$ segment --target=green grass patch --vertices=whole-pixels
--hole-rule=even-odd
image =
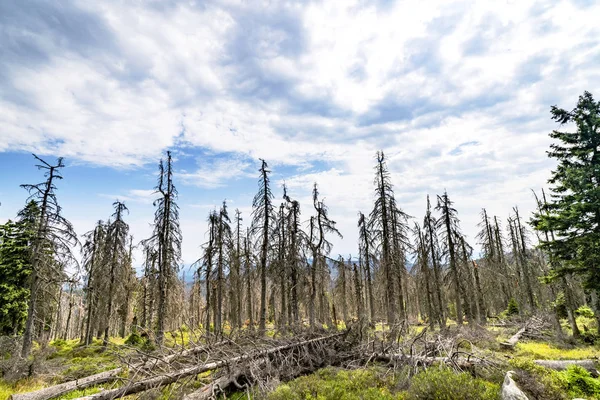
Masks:
[[[530,395],[530,398],[554,400],[578,398],[585,398],[589,400],[600,399],[600,380],[592,377],[588,371],[578,366],[570,366],[566,371],[557,371],[545,368],[535,364],[532,360],[523,358],[516,358],[510,361],[510,364],[517,369],[518,373],[516,380],[519,387]]]
[[[587,359],[600,357],[600,350],[598,347],[589,345],[584,345],[573,348],[563,348],[544,342],[531,341],[529,342],[519,342],[516,346],[516,355],[519,357],[525,357],[535,359],[561,360],[574,359]]]
[[[268,395],[268,400],[357,400],[361,399],[368,400],[373,400],[377,399],[388,400],[404,399],[403,394],[399,392],[393,393],[397,383],[393,374],[385,375],[381,369],[375,367],[353,370],[345,370],[329,367],[320,370],[310,375],[300,377],[280,386]]]
[[[477,378],[473,378],[469,373],[457,373],[445,367],[440,368],[430,368],[414,376],[411,381],[409,388],[405,398],[409,400],[456,400],[460,399],[481,400],[500,400],[500,384],[490,382]]]
[[[7,400],[12,394],[17,393],[21,393],[33,391],[41,388],[44,386],[42,382],[35,380],[27,379],[19,381],[13,384],[10,384],[0,379],[0,400]]]

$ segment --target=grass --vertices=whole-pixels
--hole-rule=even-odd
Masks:
[[[28,392],[39,389],[45,386],[42,384],[44,383],[37,380],[25,379],[27,380],[22,380],[14,384],[10,384],[0,379],[0,400],[7,400],[12,394],[17,393],[21,393]]]
[[[6,400],[14,393],[29,392],[59,383],[91,375],[118,367],[118,355],[127,351],[123,348],[124,338],[111,338],[109,351],[104,351],[101,340],[95,340],[88,346],[81,345],[78,339],[66,340],[58,339],[49,343],[49,347],[52,351],[47,361],[58,367],[57,373],[45,380],[22,379],[12,383],[0,379],[0,400]],[[79,397],[71,393],[61,398],[68,399],[81,397],[84,391],[78,391]],[[94,390],[98,392],[99,388],[90,388],[85,391],[85,394],[91,394]]]
[[[409,379],[408,370],[400,370],[395,373],[390,372],[386,367],[372,366],[368,368],[347,370],[330,367],[319,370],[313,374],[301,377],[279,386],[272,392],[268,394],[268,400],[373,400],[377,399],[388,400],[415,400],[419,399],[454,400],[464,399],[477,400],[496,400],[500,398],[500,384],[496,382],[489,382],[479,378],[473,378],[469,373],[458,373],[446,368],[431,368],[416,375]]]
[[[399,392],[393,393],[396,382],[393,374],[385,375],[379,368],[373,367],[365,369],[345,370],[329,367],[320,370],[310,375],[300,377],[278,387],[268,395],[268,400],[301,400],[305,399],[316,400],[373,400],[377,399],[388,400],[404,399],[404,395]]]
[[[589,345],[574,347],[576,348],[561,348],[546,342],[532,341],[527,342],[519,342],[516,346],[516,356],[534,359],[559,360],[576,359],[587,359],[600,357],[600,349],[596,346]]]
[[[431,399],[449,399],[468,398],[486,400],[497,399],[501,381],[496,377],[475,378],[467,374],[458,374],[443,368],[433,368],[409,378],[406,372],[401,370],[393,372],[383,367],[373,366],[368,368],[347,370],[330,367],[296,379],[281,385],[268,395],[269,400],[294,400],[307,399],[316,400],[339,399],[345,400],[372,399],[394,400]],[[532,363],[533,359],[579,359],[600,358],[600,346],[580,344],[576,346],[536,341],[524,341],[517,344],[511,355],[510,367],[520,372],[521,384],[528,388],[531,398],[554,399],[581,397],[600,400],[600,380],[594,379],[584,370],[573,368],[562,372],[548,370]],[[52,351],[47,361],[58,367],[58,372],[45,381],[25,379],[12,384],[0,380],[0,400],[8,399],[11,394],[31,391],[53,384],[79,378],[117,367],[119,357],[131,352],[131,345],[125,345],[124,338],[111,338],[109,351],[104,351],[101,340],[94,340],[90,346],[81,346],[78,340],[55,340],[48,345]],[[188,346],[196,340],[203,328],[182,326],[179,330],[165,334],[165,344],[170,347]],[[479,348],[503,358],[507,353],[499,350],[498,342],[513,334],[512,329],[493,327],[488,329],[490,335],[487,343],[480,337]],[[100,386],[66,394],[61,399],[72,399],[99,392]],[[176,386],[169,386],[154,393],[156,399],[167,399],[180,389]],[[595,331],[595,320],[579,315],[578,320],[580,328],[584,324]],[[374,326],[375,333],[382,334],[390,329],[385,325],[379,323]],[[411,336],[423,331],[425,324],[410,327]],[[277,331],[272,324],[267,324],[267,335],[272,335]],[[224,330],[227,335],[232,329],[227,325]],[[337,329],[344,329],[344,323],[340,322]],[[247,398],[245,393],[240,393],[241,398]],[[202,379],[195,384],[202,385]]]

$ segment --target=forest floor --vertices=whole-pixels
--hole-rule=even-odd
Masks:
[[[518,330],[518,325],[478,327],[449,327],[444,337],[452,337],[456,353],[470,354],[490,361],[486,368],[455,368],[451,365],[422,365],[375,361],[376,357],[366,360],[344,360],[284,382],[274,378],[245,390],[228,391],[226,398],[284,400],[327,399],[500,399],[501,386],[507,371],[514,370],[516,383],[532,399],[600,399],[600,380],[581,367],[573,367],[560,371],[550,369],[537,365],[533,360],[600,360],[600,345],[589,343],[596,334],[595,322],[592,318],[578,317],[579,326],[588,328],[584,336],[588,341],[571,339],[568,324],[563,320],[564,339],[556,340],[549,331],[536,338],[522,338],[513,349],[501,345]],[[96,340],[89,346],[81,346],[78,340],[55,340],[43,348],[37,347],[32,360],[22,361],[24,366],[14,365],[20,361],[7,356],[11,352],[5,341],[0,343],[0,400],[6,400],[14,393],[24,393],[109,370],[125,365],[133,365],[134,361],[157,351],[146,343],[132,343],[121,338],[113,338],[105,351],[100,340]],[[124,398],[159,399],[182,398],[183,394],[207,384],[215,372],[206,371],[183,383],[178,382]],[[167,336],[166,346],[172,349],[181,349],[194,341],[195,334],[184,329]],[[111,382],[68,393],[58,399],[75,399],[115,387],[123,383]],[[412,326],[404,333],[404,337],[417,339],[440,337],[438,332],[424,332],[424,326]],[[376,326],[367,333],[372,339],[384,335],[381,325]],[[121,374],[125,379],[130,372],[126,369]]]

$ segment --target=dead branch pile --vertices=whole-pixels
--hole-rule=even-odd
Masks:
[[[72,391],[107,382],[113,383],[100,392],[80,399],[108,400],[163,387],[175,383],[184,391],[188,384],[200,379],[206,379],[205,385],[195,392],[187,395],[188,399],[199,399],[208,398],[220,392],[225,392],[233,388],[241,389],[252,385],[260,387],[272,380],[287,380],[337,362],[346,349],[352,348],[347,341],[347,331],[323,336],[306,335],[276,340],[272,339],[247,337],[236,341],[221,342],[216,344],[199,346],[186,350],[166,355],[148,355],[140,362],[128,362],[124,359],[124,366],[110,371],[25,394],[13,394],[11,400],[46,400]]]
[[[438,334],[428,337],[426,328],[416,336],[406,336],[401,340],[397,340],[394,344],[377,343],[373,341],[367,345],[364,351],[367,358],[367,363],[371,361],[381,361],[389,363],[395,368],[400,366],[409,367],[412,375],[434,364],[443,364],[458,371],[463,371],[467,370],[474,373],[476,369],[481,372],[485,370],[495,370],[499,368],[501,363],[482,350],[478,349],[472,341],[460,335],[446,335]]]
[[[522,337],[526,337],[534,339],[540,339],[546,336],[546,332],[551,328],[551,324],[545,319],[539,316],[533,316],[525,322],[523,326],[510,338],[505,342],[501,344],[506,348],[514,348],[514,347]]]

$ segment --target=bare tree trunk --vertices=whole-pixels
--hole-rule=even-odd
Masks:
[[[73,302],[73,289],[74,283],[70,283],[69,294],[69,305],[68,314],[66,322],[66,324],[63,336],[63,340],[67,340],[70,336],[69,337],[69,332],[72,314]]]

